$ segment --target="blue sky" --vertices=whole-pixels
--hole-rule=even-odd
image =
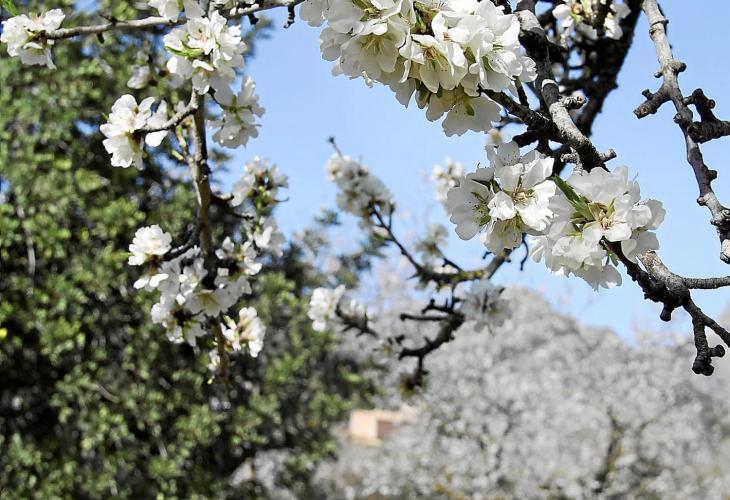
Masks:
[[[407,220],[398,223],[402,234],[413,237],[423,226],[422,221],[425,216],[450,225],[424,181],[425,173],[447,156],[460,161],[469,169],[486,160],[484,151],[485,135],[470,132],[461,137],[445,137],[439,123],[430,123],[415,105],[405,110],[386,87],[368,88],[363,81],[331,76],[331,64],[321,59],[318,44],[319,31],[298,20],[290,29],[281,29],[285,17],[279,13],[273,18],[277,28],[269,39],[258,43],[256,58],[248,61],[248,72],[255,79],[265,112],[259,137],[235,155],[226,184],[238,174],[236,166],[258,154],[278,164],[290,178],[289,201],[279,209],[279,222],[288,234],[307,225],[322,206],[334,206],[335,188],[325,181],[324,164],[333,151],[325,139],[333,134],[344,153],[361,159],[392,189]],[[696,204],[697,188],[685,157],[682,135],[672,120],[673,110],[668,104],[657,114],[638,121],[631,111],[642,101],[640,93],[644,88],[657,89],[659,82],[651,75],[658,66],[645,21],[641,19],[632,51],[620,76],[620,87],[611,95],[594,128],[594,141],[602,151],[612,147],[619,155],[610,166],[628,165],[632,174],[638,174],[643,196],[663,200],[668,214],[659,232],[662,259],[676,272],[690,276],[727,275],[730,269],[718,260],[719,244],[706,210]],[[687,2],[675,0],[662,2],[670,21],[669,34],[677,57],[688,64],[688,70],[681,75],[681,86],[687,94],[700,85],[717,103],[716,111],[719,117],[730,118],[730,70],[726,62],[726,44],[718,42],[717,35],[726,32],[730,19],[730,2],[715,0],[711,18],[703,14],[707,10],[688,8]],[[539,264],[529,263],[522,273],[513,265],[501,270],[496,281],[507,284],[516,283],[543,290],[561,310],[575,314],[586,324],[610,327],[627,336],[634,326],[660,326],[657,306],[643,300],[642,293],[626,276],[622,287],[595,293],[579,279],[554,278]],[[714,187],[721,199],[730,204],[730,171],[726,170],[728,142],[723,140],[703,146],[706,162],[720,173]],[[477,241],[463,242],[453,235],[448,254],[464,265],[478,265],[483,248]],[[710,314],[718,315],[730,301],[730,293],[724,290],[696,294],[697,300]],[[679,318],[672,325],[689,329],[687,320]]]

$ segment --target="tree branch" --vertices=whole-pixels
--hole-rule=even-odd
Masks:
[[[649,21],[649,34],[654,43],[660,67],[656,74],[663,82],[659,90],[655,93],[644,91],[646,101],[634,111],[638,119],[655,112],[665,102],[671,101],[675,107],[676,113],[674,120],[682,131],[685,140],[687,159],[693,170],[699,190],[698,204],[707,207],[711,214],[711,222],[716,228],[721,245],[720,259],[726,263],[730,263],[730,211],[721,204],[711,185],[718,173],[709,169],[705,163],[698,143],[692,137],[693,115],[686,102],[693,102],[708,119],[709,103],[703,100],[704,94],[695,90],[691,99],[684,99],[678,83],[678,74],[686,69],[686,65],[674,58],[666,33],[667,18],[662,14],[655,0],[643,0],[642,8]]]

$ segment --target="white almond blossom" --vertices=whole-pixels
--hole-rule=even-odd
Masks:
[[[313,27],[320,27],[324,22],[324,13],[327,8],[328,0],[305,0],[301,5],[299,13],[299,17]]]
[[[593,19],[596,14],[593,8],[593,2],[586,0],[562,0],[564,1],[553,9],[552,14],[559,23],[561,32],[561,39],[566,40],[571,34],[579,38],[585,37],[590,40],[597,40],[598,32],[593,26]],[[620,39],[623,34],[620,24],[621,20],[630,13],[629,7],[618,0],[613,0],[603,24],[606,36],[613,39]],[[606,4],[607,0],[601,0],[601,4]]]
[[[152,80],[152,73],[149,65],[146,64],[142,65],[133,66],[131,75],[126,84],[129,88],[137,90],[142,89],[148,86]]]
[[[158,288],[163,281],[167,279],[169,275],[165,273],[160,273],[153,269],[150,272],[146,273],[139,278],[133,285],[135,289],[143,289],[146,291],[151,291]]]
[[[237,322],[227,316],[224,317],[224,323],[221,331],[234,352],[238,352],[246,348],[249,354],[253,357],[257,357],[263,347],[263,341],[265,334],[265,326],[258,316],[256,310],[251,307],[244,307],[239,312],[239,317]]]
[[[487,153],[491,167],[478,169],[461,180],[458,185],[448,190],[446,204],[457,233],[463,239],[470,239],[483,230],[482,241],[489,250],[496,254],[506,249],[510,250],[520,245],[525,234],[540,235],[548,228],[553,213],[548,204],[556,191],[556,185],[547,178],[552,174],[553,159],[545,157],[535,150],[521,157],[517,143],[511,142],[502,144],[495,148],[487,147]]]
[[[19,57],[22,63],[26,65],[44,65],[51,69],[56,69],[52,59],[51,48],[55,41],[44,39],[40,35],[59,29],[65,17],[63,11],[59,9],[53,9],[40,15],[31,14],[14,16],[2,22],[2,32],[0,36],[0,42],[7,44],[8,54],[12,57]]]
[[[457,43],[446,39],[440,40],[431,35],[412,35],[398,52],[404,57],[407,76],[417,79],[433,94],[438,93],[440,89],[451,90],[457,86],[468,72],[467,61],[461,46]],[[434,21],[443,20],[443,16],[438,15]]]
[[[150,7],[157,9],[161,16],[165,17],[169,19],[175,19],[179,16],[180,12],[180,5],[178,0],[147,0]]]
[[[194,314],[186,307],[188,302],[194,294],[207,274],[198,247],[194,247],[182,255],[163,263],[159,269],[159,273],[168,276],[158,284],[157,288],[160,294],[159,301],[151,308],[151,317],[154,323],[163,325],[170,340],[177,343],[185,341],[191,345],[195,345],[195,339],[205,333],[201,323],[203,318]]]
[[[556,185],[547,179],[552,173],[553,159],[544,157],[535,150],[519,158],[519,147],[513,142],[486,149],[491,165],[495,170],[494,179],[499,189],[488,204],[489,213],[491,220],[484,235],[484,243],[491,252],[496,253],[519,246],[524,234],[539,234],[546,229],[552,216],[552,212],[549,207],[550,198],[555,195]]]
[[[328,161],[326,168],[329,180],[333,180],[337,184],[339,191],[337,198],[338,207],[342,210],[365,219],[369,218],[373,209],[377,208],[386,213],[390,212],[393,202],[391,193],[381,180],[369,172],[368,168],[350,157],[334,154]]]
[[[245,146],[251,137],[258,137],[258,125],[255,118],[263,116],[265,109],[258,104],[258,96],[255,92],[255,82],[248,76],[242,83],[241,89],[237,95],[230,93],[217,94],[216,99],[223,112],[222,117],[218,120],[212,122],[211,126],[218,129],[213,136],[214,140],[225,147],[234,148]]]
[[[509,305],[507,301],[501,297],[503,289],[494,285],[491,281],[485,279],[472,282],[463,300],[460,310],[466,319],[466,321],[474,321],[476,330],[482,330],[485,328],[501,326],[509,316]]]
[[[152,109],[155,100],[151,97],[146,98],[138,104],[132,95],[125,94],[114,103],[107,123],[101,125],[100,130],[106,138],[103,142],[105,149],[112,155],[111,162],[112,166],[127,168],[133,165],[140,169],[143,167],[142,153],[144,143],[150,146],[159,146],[167,134],[166,130],[145,134],[139,132],[142,128],[162,126],[167,118],[167,103],[163,100],[153,114]]]
[[[185,25],[170,32],[163,39],[166,48],[172,55],[167,64],[167,68],[173,77],[173,84],[180,85],[184,81],[192,78],[193,86],[198,93],[205,94],[212,87],[217,92],[216,99],[220,100],[227,94],[232,93],[227,85],[235,79],[237,69],[243,68],[244,64],[243,54],[247,48],[241,37],[239,25],[227,26],[227,20],[216,10],[208,17],[189,17]]]
[[[238,246],[230,237],[226,237],[222,243],[221,248],[217,249],[215,253],[218,258],[222,260],[227,259],[231,259],[235,261],[242,273],[248,276],[256,275],[263,267],[262,263],[255,261],[258,255],[251,241],[246,241]]]
[[[321,287],[314,290],[310,300],[310,306],[308,312],[308,317],[313,321],[312,328],[316,331],[326,331],[337,317],[337,308],[345,292],[345,286],[341,285],[334,289],[330,289]]]
[[[167,337],[170,342],[178,344],[184,342],[192,346],[196,346],[197,342],[196,339],[205,335],[206,331],[199,317],[190,317],[177,321],[167,332]]]
[[[448,191],[452,188],[458,186],[459,178],[463,177],[465,172],[463,164],[450,158],[446,158],[443,166],[439,164],[434,165],[432,172],[431,179],[434,185],[436,198],[440,202],[445,204]]]
[[[661,203],[655,200],[641,201],[639,184],[634,180],[629,180],[627,167],[621,167],[612,172],[597,167],[589,173],[582,171],[573,173],[566,182],[560,182],[561,192],[551,200],[551,208],[555,215],[551,228],[533,240],[531,254],[536,261],[543,260],[549,269],[559,274],[580,276],[595,288],[602,287],[610,288],[621,283],[621,278],[616,268],[615,248],[606,249],[614,243],[626,257],[634,262],[641,253],[659,248],[654,231],[662,222],[665,212]]]
[[[255,190],[264,189],[272,199],[276,199],[279,189],[288,187],[288,177],[284,174],[280,172],[277,164],[269,164],[268,160],[256,156],[252,161],[248,162],[244,165],[244,171],[240,178],[234,183],[231,193],[231,197],[230,205],[236,207],[242,205],[247,198],[252,195]]]
[[[204,12],[196,0],[148,0],[149,6],[157,9],[161,16],[171,19],[177,19],[182,9],[183,7],[187,18],[203,17]]]
[[[494,195],[491,189],[491,184],[494,178],[494,168],[480,168],[460,179],[458,185],[447,192],[446,206],[450,215],[450,221],[456,225],[455,231],[461,239],[467,240],[472,238],[491,221],[488,205]]]
[[[254,242],[260,251],[266,250],[276,256],[281,256],[283,253],[283,246],[286,240],[283,234],[278,229],[276,221],[273,217],[265,217],[256,229],[253,236]]]
[[[339,308],[343,316],[356,321],[360,321],[367,318],[367,309],[365,305],[355,299],[350,297],[347,297],[340,300]]]
[[[428,108],[427,119],[434,121],[446,115],[442,125],[447,135],[460,135],[469,130],[487,132],[500,117],[498,105],[480,91],[487,90],[517,92],[518,85],[536,79],[535,64],[523,54],[518,40],[519,24],[517,17],[488,1],[460,0],[420,1],[406,0],[308,0],[302,5],[300,16],[312,25],[327,23],[319,38],[323,59],[335,62],[333,74],[343,74],[351,78],[363,78],[369,85],[378,81],[393,90],[399,102],[407,106],[415,92],[418,107]]]
[[[211,317],[215,317],[231,308],[238,300],[242,294],[251,294],[251,289],[248,280],[245,276],[240,276],[235,279],[231,279],[227,274],[226,270],[218,269],[218,274],[215,279],[213,288],[202,286],[192,294],[186,302],[187,309],[194,314],[201,313]]]
[[[153,225],[138,229],[135,234],[132,244],[129,246],[129,250],[132,254],[127,261],[131,265],[140,265],[165,255],[171,248],[172,237],[169,233],[165,232],[157,225]]]

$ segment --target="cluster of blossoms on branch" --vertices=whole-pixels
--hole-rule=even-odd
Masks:
[[[583,278],[594,288],[603,287],[609,288],[620,284],[622,278],[615,267],[619,261],[617,251],[633,262],[644,252],[659,248],[654,230],[661,224],[665,214],[662,204],[655,200],[642,200],[638,183],[629,179],[627,168],[621,167],[612,172],[597,167],[588,173],[579,168],[565,181],[552,174],[553,160],[534,150],[521,157],[517,144],[510,142],[487,150],[491,166],[481,168],[460,178],[458,184],[448,191],[446,203],[458,235],[463,239],[470,239],[478,234],[489,251],[496,254],[518,247],[526,234],[531,238],[531,254],[534,260],[541,261],[554,273],[567,276],[574,275]]]
[[[361,218],[362,222],[368,222],[373,211],[377,210],[380,215],[389,214],[392,210],[394,204],[391,193],[382,181],[376,176],[370,173],[368,168],[352,158],[335,154],[328,161],[326,167],[328,175],[328,180],[335,182],[339,190],[337,198],[337,207],[343,211]]]
[[[265,330],[254,309],[247,307],[240,309],[236,320],[227,315],[243,296],[251,293],[250,280],[263,268],[259,258],[266,253],[280,255],[284,239],[271,215],[277,200],[277,189],[287,186],[287,179],[276,168],[257,158],[244,167],[244,174],[228,195],[205,194],[200,196],[217,198],[242,221],[240,232],[235,238],[227,236],[216,250],[208,227],[206,237],[201,234],[207,221],[200,219],[188,240],[173,248],[173,236],[157,225],[139,228],[130,247],[129,265],[144,267],[143,275],[134,284],[135,288],[159,292],[159,300],[150,311],[153,321],[164,326],[171,341],[196,345],[201,337],[212,329],[220,333],[215,337],[216,349],[210,352],[211,369],[216,369],[226,351],[245,351],[255,358],[261,350]],[[209,125],[214,131],[212,138],[221,145],[233,148],[246,144],[249,138],[258,136],[256,121],[265,111],[259,104],[251,77],[242,79],[240,91],[234,92],[231,87],[245,65],[243,55],[247,49],[238,22],[231,22],[219,12],[228,2],[212,1],[205,9],[195,0],[149,0],[149,6],[158,10],[162,17],[139,21],[178,26],[164,36],[162,42],[169,55],[166,65],[172,87],[192,86],[190,103],[177,102],[172,113],[166,101],[148,97],[139,101],[131,93],[118,98],[101,129],[112,166],[144,168],[144,146],[157,147],[174,130],[182,157],[191,167],[197,184],[208,174],[204,130],[198,120],[205,117],[205,96],[216,105]],[[4,22],[1,41],[7,45],[9,55],[19,57],[24,64],[54,66],[50,50],[57,36],[66,37],[58,31],[65,16],[61,10],[55,9],[41,15],[17,15]],[[134,70],[129,86],[135,90],[144,89],[151,81],[148,67],[147,72]],[[197,152],[191,151],[184,130],[192,131]]]
[[[488,1],[372,0],[305,0],[299,15],[313,26],[327,24],[320,37],[321,48],[324,59],[335,62],[333,73],[355,78],[363,77],[367,82],[376,81],[389,86],[402,104],[407,106],[414,94],[418,107],[427,109],[427,119],[434,121],[447,114],[442,126],[447,135],[462,134],[469,130],[487,132],[500,117],[500,106],[483,94],[484,90],[517,92],[522,83],[534,80],[536,76],[534,62],[523,54],[518,39],[520,27],[517,17]]]
[[[469,288],[466,292],[460,310],[467,320],[474,321],[474,326],[477,331],[481,331],[485,328],[496,327],[503,325],[510,315],[511,308],[506,300],[502,296],[503,288],[497,286],[488,280],[479,280],[471,283]]]
[[[594,40],[598,39],[599,35],[596,24],[600,23],[599,10],[595,9],[593,0],[563,0],[564,3],[555,6],[551,13],[560,25],[561,41],[566,42],[569,38]],[[607,37],[617,40],[621,38],[623,32],[620,26],[621,20],[629,14],[630,10],[627,5],[618,1],[600,0],[600,9],[607,8],[601,26]]]
[[[28,65],[44,65],[52,69],[56,68],[52,59],[51,48],[55,41],[46,39],[39,35],[58,29],[65,18],[63,11],[59,9],[54,9],[40,15],[20,15],[12,17],[2,23],[3,30],[0,36],[0,42],[7,44],[8,54],[12,57],[19,57],[22,63]]]
[[[240,26],[228,26],[225,18],[215,11],[207,18],[196,2],[185,0],[186,23],[164,37],[165,48],[172,54],[166,65],[174,87],[191,80],[194,91],[202,95],[210,92],[220,111],[218,118],[209,123],[214,130],[213,139],[224,147],[234,148],[245,145],[251,137],[258,137],[257,117],[261,117],[265,110],[259,104],[253,80],[249,77],[242,80],[240,89],[236,94],[229,88],[236,76],[236,71],[243,69],[246,44],[242,41]],[[126,167],[133,165],[143,168],[142,155],[143,145],[159,146],[172,128],[197,109],[192,102],[186,107],[183,103],[178,103],[176,116],[168,117],[168,106],[164,101],[160,103],[155,113],[150,112],[155,99],[146,97],[138,106],[133,96],[125,94],[114,104],[108,122],[100,128],[107,138],[103,145],[112,156],[112,166]],[[179,11],[157,2],[156,6],[164,16],[179,15]]]
[[[506,249],[510,250],[520,245],[524,234],[540,234],[547,226],[553,213],[548,206],[557,189],[555,185],[548,177],[552,174],[553,158],[544,158],[537,150],[520,157],[517,145],[512,141],[495,149],[487,149],[491,165],[485,168],[480,168],[462,178],[458,185],[448,190],[446,204],[451,214],[451,220],[456,226],[456,233],[463,239],[470,239],[483,229],[482,240],[490,251],[497,254]]]
[[[192,80],[193,88],[201,94],[205,94],[212,87],[216,93],[230,94],[229,85],[236,77],[236,71],[242,69],[244,65],[243,55],[247,48],[241,37],[240,25],[229,26],[227,20],[216,9],[208,17],[195,1],[187,0],[185,12],[187,21],[184,25],[171,31],[163,39],[166,49],[172,54],[167,63],[167,69],[173,77],[173,85],[181,85],[188,80]]]
[[[400,355],[416,357],[421,370],[425,354],[449,340],[460,324],[498,312],[499,294],[485,283],[517,247],[528,244],[531,256],[556,274],[581,277],[596,289],[620,284],[619,261],[652,301],[664,303],[663,319],[680,306],[692,315],[698,353],[695,372],[711,374],[710,358],[723,355],[724,350],[708,347],[703,333],[707,326],[727,342],[730,335],[692,302],[688,289],[727,286],[725,279],[703,280],[669,275],[654,252],[659,246],[654,232],[664,219],[662,203],[641,198],[639,187],[624,168],[607,171],[604,158],[585,135],[614,82],[600,74],[589,86],[579,82],[597,73],[594,63],[615,47],[620,68],[625,51],[623,30],[634,30],[638,5],[618,0],[555,0],[550,11],[536,12],[534,2],[519,2],[514,15],[508,2],[469,0],[304,0],[299,15],[311,25],[326,25],[319,38],[324,59],[334,62],[333,73],[387,85],[405,107],[414,99],[429,120],[442,119],[446,135],[488,131],[497,147],[487,150],[490,165],[464,175],[462,166],[453,163],[435,173],[440,197],[462,239],[480,238],[494,259],[481,269],[465,271],[440,251],[445,231],[435,225],[411,253],[391,231],[395,204],[388,188],[357,161],[337,154],[328,162],[329,177],[339,186],[338,208],[358,217],[374,246],[394,244],[416,272],[420,284],[451,295],[439,303],[432,299],[415,320],[438,322],[443,328],[420,348],[404,349]],[[171,157],[189,167],[198,202],[198,222],[187,242],[173,249],[172,236],[156,225],[141,229],[132,241],[130,264],[148,266],[137,287],[161,292],[153,320],[166,326],[172,340],[194,342],[209,326],[219,345],[210,362],[225,372],[225,351],[246,349],[256,356],[264,330],[252,309],[240,310],[237,321],[226,315],[250,288],[250,279],[262,266],[256,259],[265,250],[276,254],[283,240],[271,216],[278,188],[286,184],[274,169],[256,160],[228,196],[211,193],[206,121],[217,144],[237,148],[258,135],[258,120],[263,114],[252,79],[243,77],[245,44],[239,21],[246,15],[255,24],[255,12],[286,6],[291,24],[298,1],[249,3],[229,0],[147,0],[146,5],[161,15],[135,20],[106,19],[107,23],[60,29],[65,16],[58,8],[41,15],[19,15],[11,0],[2,4],[14,16],[4,22],[0,41],[25,64],[54,67],[50,50],[56,40],[119,30],[148,29],[156,33],[155,50],[166,53],[166,70],[155,75],[173,87],[188,87],[191,98],[186,105],[177,92],[162,99],[129,95],[118,98],[101,129],[112,166],[144,168],[144,147],[158,147],[170,135]],[[639,118],[655,111],[665,102],[674,102],[685,137],[701,142],[706,135],[725,135],[727,124],[716,119],[710,110],[715,105],[698,90],[685,98],[674,81],[685,66],[672,58],[656,1],[644,0],[642,7],[649,19],[665,82],[657,93],[644,92],[647,101],[634,111]],[[320,329],[336,316],[349,327],[367,327],[367,314],[355,302],[343,307],[341,291],[317,292],[311,316]],[[687,147],[701,195],[697,202],[709,208],[724,249],[728,244],[728,211],[719,203],[709,184],[716,175],[690,150],[698,146],[688,140]],[[245,220],[240,234],[215,243],[208,214],[212,202]],[[538,149],[522,156],[516,143],[503,143],[499,131],[512,122],[528,126],[519,143],[538,143]],[[152,56],[145,67],[134,68],[127,86],[138,91],[152,84]],[[554,158],[577,164],[572,176],[563,181],[554,170]],[[694,123],[688,105],[695,105],[703,121]],[[526,88],[541,102],[538,110],[532,109]],[[584,78],[572,79],[572,70],[583,70]],[[524,29],[525,52],[520,44],[520,29]],[[473,283],[464,296],[459,285]],[[584,54],[582,65],[575,66],[576,55]],[[590,43],[604,35],[606,44]],[[230,87],[240,80],[238,92]]]
[[[433,273],[442,277],[453,277],[454,281],[436,282],[434,292],[450,290],[452,298],[441,312],[448,311],[474,324],[477,329],[500,326],[509,316],[509,306],[501,296],[502,288],[494,285],[487,279],[470,278],[464,279],[457,276],[460,270],[456,264],[448,260],[442,252],[447,245],[448,229],[440,224],[429,224],[424,235],[415,242],[414,251],[420,258],[419,262],[401,246],[401,251],[417,267],[417,273]],[[382,181],[357,160],[338,152],[329,159],[326,165],[328,180],[333,181],[338,188],[337,203],[340,209],[357,217],[361,227],[377,238],[400,245],[392,231],[392,219],[395,208],[391,193]],[[319,287],[312,292],[308,314],[315,330],[322,331],[335,328],[354,329],[377,336],[369,326],[369,319],[366,309],[354,299],[347,296],[344,284],[334,288]],[[463,173],[463,166],[454,162],[448,162],[445,169],[439,167],[439,175],[433,176],[436,187],[444,183],[452,186],[459,184],[454,172]],[[433,279],[426,278],[418,284],[420,288],[427,288]],[[467,285],[455,286],[463,282],[471,282]],[[447,315],[439,319],[448,319]]]
[[[126,168],[133,165],[139,169],[144,168],[143,157],[143,148],[144,144],[154,147],[159,146],[167,134],[167,130],[144,134],[139,132],[148,127],[161,127],[167,120],[167,104],[164,100],[158,105],[156,112],[151,112],[156,98],[150,97],[146,98],[138,104],[133,95],[125,94],[117,100],[113,106],[107,122],[99,128],[106,138],[103,143],[104,147],[111,155],[111,166]]]
[[[316,288],[312,293],[308,315],[312,322],[312,328],[316,331],[324,331],[336,328],[338,326],[347,327],[347,322],[354,323],[363,322],[367,322],[367,312],[365,306],[352,297],[348,297],[346,289],[344,285],[340,285],[333,289],[322,287]]]
[[[625,257],[634,262],[640,254],[659,248],[657,237],[654,232],[664,219],[665,210],[658,200],[642,200],[638,183],[628,179],[628,168],[619,166],[613,173],[600,169],[594,169],[590,173],[574,172],[562,186],[561,195],[551,200],[554,216],[550,228],[543,234],[533,239],[531,253],[536,261],[543,260],[550,270],[561,275],[576,275],[584,279],[595,288],[599,286],[608,288],[621,284],[621,277],[616,268],[618,261],[616,254],[617,246]]]
[[[446,158],[443,166],[439,164],[434,165],[431,180],[434,187],[437,200],[441,203],[445,203],[447,199],[447,194],[450,189],[458,185],[458,179],[463,176],[465,171],[463,164],[450,158]]]
[[[164,326],[171,341],[196,345],[196,339],[206,334],[210,322],[221,321],[220,327],[226,343],[225,350],[234,352],[245,351],[255,358],[261,350],[265,329],[254,309],[247,307],[240,309],[237,321],[226,314],[243,296],[251,293],[250,280],[263,268],[259,258],[266,252],[280,256],[284,237],[277,229],[274,219],[268,215],[276,202],[276,194],[279,188],[288,186],[286,177],[279,173],[276,166],[270,166],[258,158],[244,166],[246,171],[227,198],[231,207],[235,207],[244,222],[239,241],[227,236],[215,253],[215,271],[211,273],[198,246],[173,250],[171,235],[155,225],[139,229],[130,248],[129,265],[146,266],[144,275],[134,284],[135,288],[159,292],[160,298],[151,311],[153,321]],[[213,367],[220,359],[218,351],[212,351],[211,358]]]

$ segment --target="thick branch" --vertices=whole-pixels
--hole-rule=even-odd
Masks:
[[[291,9],[303,2],[305,0],[263,0],[265,1],[258,2],[251,5],[236,7],[230,10],[228,16],[231,19],[241,18],[242,17],[251,15],[261,11],[270,10],[276,8],[284,8]]]
[[[192,157],[188,154],[188,161],[194,183],[198,205],[198,237],[206,270],[209,277],[214,278],[217,273],[215,250],[210,222],[210,208],[212,196],[210,184],[210,170],[207,162],[208,158],[205,130],[205,115],[204,96],[200,96],[193,89],[191,99],[191,106],[195,108],[194,119],[194,125],[192,131],[196,149]],[[229,395],[228,372],[228,362],[226,350],[226,341],[218,321],[211,321],[212,331],[216,339],[217,349],[220,360],[220,370],[227,398]]]
[[[113,20],[101,24],[68,28],[63,28],[38,35],[39,37],[48,40],[56,40],[72,38],[78,36],[97,35],[112,31],[128,31],[143,30],[161,27],[177,26],[185,23],[187,18],[170,19],[159,16],[151,16],[143,19],[126,21]],[[227,17],[232,20],[251,15],[258,12],[278,8],[293,8],[304,0],[264,0],[250,5],[237,7],[230,10]]]
[[[685,64],[674,59],[666,32],[667,18],[663,16],[655,0],[643,0],[642,8],[648,18],[650,37],[654,43],[660,68],[656,75],[662,77],[663,83],[657,93],[643,92],[647,100],[634,111],[639,118],[655,112],[665,102],[672,101],[676,111],[675,120],[684,135],[688,163],[692,167],[699,190],[698,203],[707,207],[711,214],[711,222],[716,228],[721,244],[720,259],[730,264],[730,211],[721,204],[713,190],[711,183],[717,175],[715,171],[709,169],[705,163],[699,146],[690,133],[693,123],[693,114],[687,106],[688,99],[684,99],[678,83],[678,74],[686,68]],[[707,116],[706,110],[699,111]],[[698,109],[704,107],[701,102]]]
[[[518,9],[518,14],[521,26],[520,40],[526,48],[529,56],[535,61],[537,69],[536,87],[549,114],[557,129],[559,142],[569,145],[580,157],[583,166],[587,171],[603,165],[599,154],[595,147],[576,125],[562,99],[553,73],[549,47],[550,43],[534,12],[534,2],[520,2]]]
[[[177,26],[184,23],[186,19],[169,19],[164,17],[155,16],[142,19],[127,21],[111,21],[97,25],[81,26],[69,28],[64,28],[44,33],[39,37],[49,40],[56,40],[72,38],[78,36],[82,36],[95,35],[111,31],[125,31],[144,30],[159,27]]]

